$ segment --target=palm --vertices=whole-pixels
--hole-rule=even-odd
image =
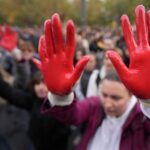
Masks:
[[[148,32],[147,32],[145,12],[143,5],[139,5],[136,9],[135,11],[136,15],[136,24],[137,38],[137,42],[135,41],[133,33],[131,29],[131,25],[130,24],[127,16],[123,15],[121,18],[124,35],[127,47],[129,52],[130,60],[129,68],[126,67],[116,53],[108,53],[108,55],[112,61],[119,74],[120,77],[127,88],[134,94],[138,97],[141,98],[150,98],[150,91],[149,93],[150,85],[150,77],[149,79],[150,72],[150,68],[149,70],[150,64],[150,48],[148,38],[148,36],[150,32],[150,14],[149,12],[148,19]]]
[[[75,45],[75,30],[73,22],[70,19],[67,24],[66,43],[64,43],[63,34],[62,36],[61,22],[58,15],[56,14],[52,16],[52,21],[50,20],[46,20],[45,23],[45,27],[44,25],[45,32],[44,36],[41,36],[39,44],[39,52],[41,60],[41,62],[33,61],[38,65],[42,72],[44,76],[45,81],[49,90],[54,93],[60,95],[68,94],[71,90],[74,85],[79,78],[85,66],[89,59],[89,56],[86,56],[79,61],[75,68],[73,66],[73,61]]]
[[[45,78],[46,82],[49,87],[48,87],[50,91],[54,92],[55,91],[61,91],[65,89],[66,89],[66,93],[71,90],[70,88],[70,84],[74,84],[70,82],[74,81],[72,80],[71,80],[74,69],[75,68],[71,67],[68,66],[65,54],[61,54],[63,55],[60,57],[57,56],[44,63],[43,64],[42,69],[43,67],[43,71]],[[47,69],[48,68],[54,71],[46,71]],[[57,77],[57,78],[54,77],[58,76]]]

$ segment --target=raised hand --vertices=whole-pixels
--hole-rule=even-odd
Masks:
[[[45,21],[44,28],[44,35],[40,37],[39,46],[39,53],[41,61],[41,62],[34,59],[33,60],[37,65],[42,72],[44,76],[45,82],[46,83],[49,90],[50,91],[55,94],[60,95],[65,95],[69,93],[79,78],[83,70],[89,59],[89,55],[84,57],[77,63],[76,67],[73,66],[73,61],[75,46],[75,29],[74,24],[72,20],[67,21],[66,36],[66,42],[64,42],[63,36],[62,32],[61,21],[58,14],[54,14],[52,17],[52,20],[49,19]]]
[[[5,26],[4,29],[5,29],[3,33],[3,31],[1,32],[0,47],[1,47],[8,51],[8,52],[12,52],[16,46],[17,44],[17,33],[15,31],[14,32],[10,26]]]
[[[108,56],[111,60],[117,71],[118,72],[121,79],[124,84],[133,94],[142,99],[150,99],[150,47],[148,37],[149,34],[150,36],[150,10],[147,14],[147,19],[148,23],[147,25],[146,19],[145,10],[143,5],[140,5],[136,7],[135,11],[136,19],[136,23],[137,41],[135,40],[131,27],[129,20],[127,15],[123,15],[121,18],[122,27],[126,44],[129,52],[130,62],[129,68],[127,68],[120,58],[116,53],[112,51],[108,51]]]

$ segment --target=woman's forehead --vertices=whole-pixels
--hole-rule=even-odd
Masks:
[[[100,84],[100,90],[103,91],[111,93],[117,93],[122,92],[120,93],[127,92],[128,91],[125,86],[124,86],[122,82],[109,80],[108,79],[104,79]]]

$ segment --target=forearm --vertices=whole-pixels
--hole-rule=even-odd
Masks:
[[[64,123],[78,126],[79,125],[88,120],[90,112],[92,106],[91,104],[91,100],[87,100],[81,101],[83,102],[74,99],[74,95],[75,94],[71,93],[65,96],[58,96],[51,93],[49,93],[48,96],[48,100],[45,101],[41,109],[42,112],[47,113],[50,115],[54,116],[56,118],[60,121]]]
[[[23,91],[15,88],[11,86],[1,79],[0,80],[0,96],[6,100],[8,102],[18,107],[23,108],[29,110],[31,109],[33,102],[33,96],[29,93]]]
[[[22,89],[26,88],[29,82],[30,76],[31,76],[30,72],[30,68],[28,63],[25,61],[21,61],[23,62],[14,62],[14,64],[13,73],[15,78],[14,82],[14,86],[18,88],[22,88]]]

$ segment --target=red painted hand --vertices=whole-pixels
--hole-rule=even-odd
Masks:
[[[0,46],[9,52],[13,52],[11,51],[16,47],[17,43],[17,33],[16,32],[12,30],[10,26],[5,26],[5,28],[4,32],[1,32]]]
[[[52,20],[46,20],[45,23],[44,28],[45,32],[43,36],[41,36],[39,43],[39,53],[41,60],[41,62],[34,59],[33,60],[37,65],[42,72],[44,76],[45,82],[46,83],[49,90],[53,93],[60,95],[64,95],[69,93],[79,78],[83,70],[89,59],[89,55],[84,57],[77,63],[76,67],[73,66],[73,61],[75,45],[75,28],[73,22],[70,20],[67,22],[66,41],[64,45],[64,41],[62,32],[61,21],[58,14],[54,14],[52,17]]]
[[[149,99],[150,97],[150,47],[148,39],[148,33],[150,33],[150,12],[148,12],[148,32],[147,29],[147,25],[144,7],[143,5],[138,5],[135,10],[136,20],[137,42],[136,43],[127,15],[122,15],[121,19],[124,36],[129,53],[130,59],[130,63],[129,68],[126,67],[119,56],[115,52],[111,51],[108,51],[108,56],[111,60],[117,71],[118,72],[121,79],[124,84],[133,94],[142,99]]]

